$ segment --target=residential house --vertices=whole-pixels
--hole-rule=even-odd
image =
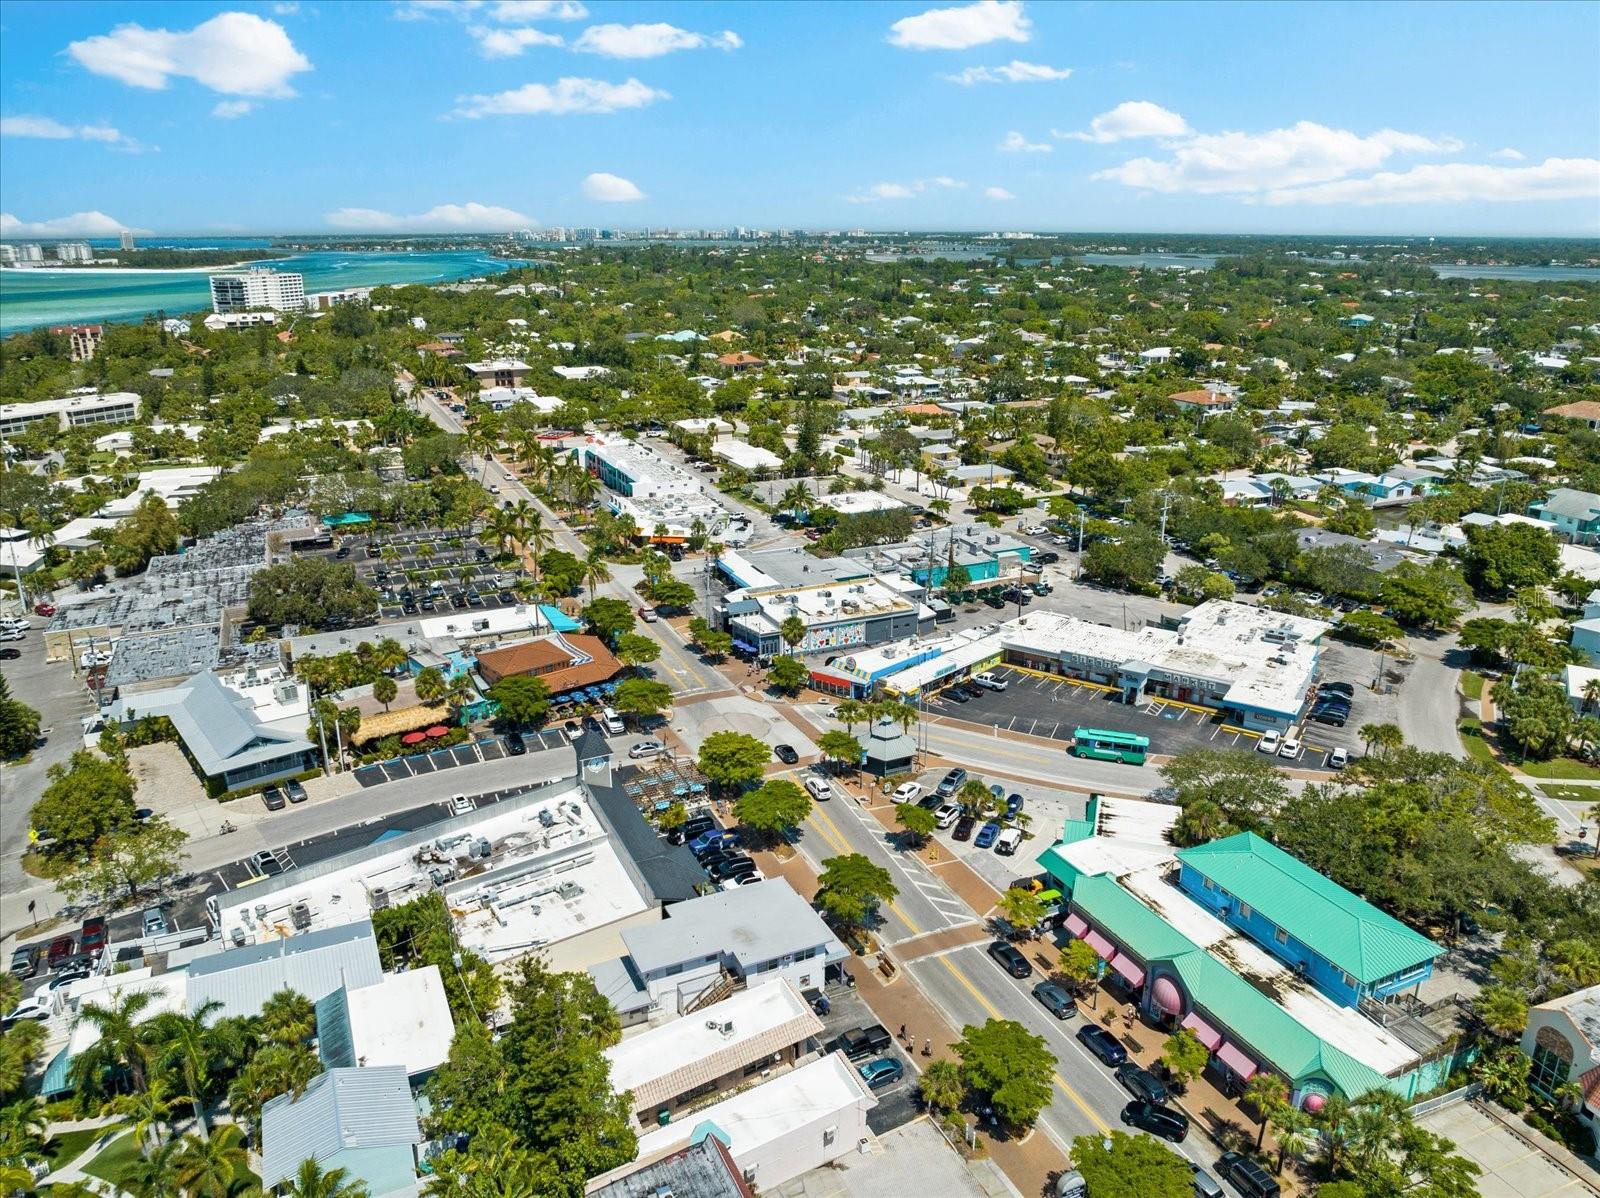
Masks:
[[[1562,1087],[1574,1082],[1582,1093],[1577,1115],[1591,1131],[1600,1133],[1600,985],[1579,990],[1530,1008],[1520,1046],[1532,1061],[1530,1083],[1536,1091],[1550,1099],[1560,1099]]]
[[[407,1075],[403,1067],[332,1068],[311,1080],[302,1091],[285,1093],[268,1101],[261,1110],[262,1188],[268,1192],[295,1176],[304,1160],[313,1160],[326,1172],[343,1169],[348,1182],[363,1186],[371,1198],[417,1194],[417,1150],[423,1139]]]
[[[687,1146],[674,1146],[635,1161],[591,1180],[586,1191],[587,1198],[665,1198],[669,1195],[697,1198],[756,1198],[723,1138],[709,1127],[705,1134],[693,1137]]]
[[[1167,397],[1182,411],[1209,416],[1230,413],[1235,409],[1237,398],[1234,394],[1220,390],[1201,388],[1172,394]]]
[[[1600,539],[1600,495],[1564,487],[1553,489],[1546,499],[1531,503],[1529,513],[1547,524],[1559,536],[1572,541],[1587,542]]]

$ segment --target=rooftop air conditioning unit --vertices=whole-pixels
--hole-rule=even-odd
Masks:
[[[297,930],[303,931],[310,927],[312,918],[310,907],[306,902],[297,902],[292,906],[290,914],[293,925]]]
[[[371,891],[369,897],[371,908],[375,911],[389,909],[389,897],[386,887],[374,887]]]
[[[731,1038],[734,1028],[732,1021],[725,1020],[721,1021],[713,1019],[705,1021],[707,1028],[716,1032],[724,1038]]]

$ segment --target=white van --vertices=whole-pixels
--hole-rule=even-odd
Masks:
[[[625,732],[625,725],[620,715],[613,709],[608,706],[602,710],[601,721],[609,734],[619,735]]]

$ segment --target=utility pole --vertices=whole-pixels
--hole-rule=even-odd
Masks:
[[[327,750],[325,732],[321,712],[315,708],[316,699],[313,699],[313,709],[316,715],[319,739],[324,762],[324,776],[330,776],[331,772]]]
[[[1166,530],[1170,501],[1170,493],[1164,490],[1162,493],[1163,503],[1161,514],[1160,531],[1160,539],[1165,546],[1167,542]]]
[[[1083,549],[1083,543],[1085,520],[1085,511],[1080,507],[1078,514],[1078,526],[1077,553],[1081,556]]]

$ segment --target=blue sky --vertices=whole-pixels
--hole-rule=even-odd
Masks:
[[[63,3],[7,0],[0,28],[0,235],[92,234],[127,227],[164,233],[441,230],[547,225],[1403,233],[1600,234],[1600,91],[1593,82],[1600,4],[1301,4],[917,3],[623,4],[592,0],[369,0],[363,3]]]

